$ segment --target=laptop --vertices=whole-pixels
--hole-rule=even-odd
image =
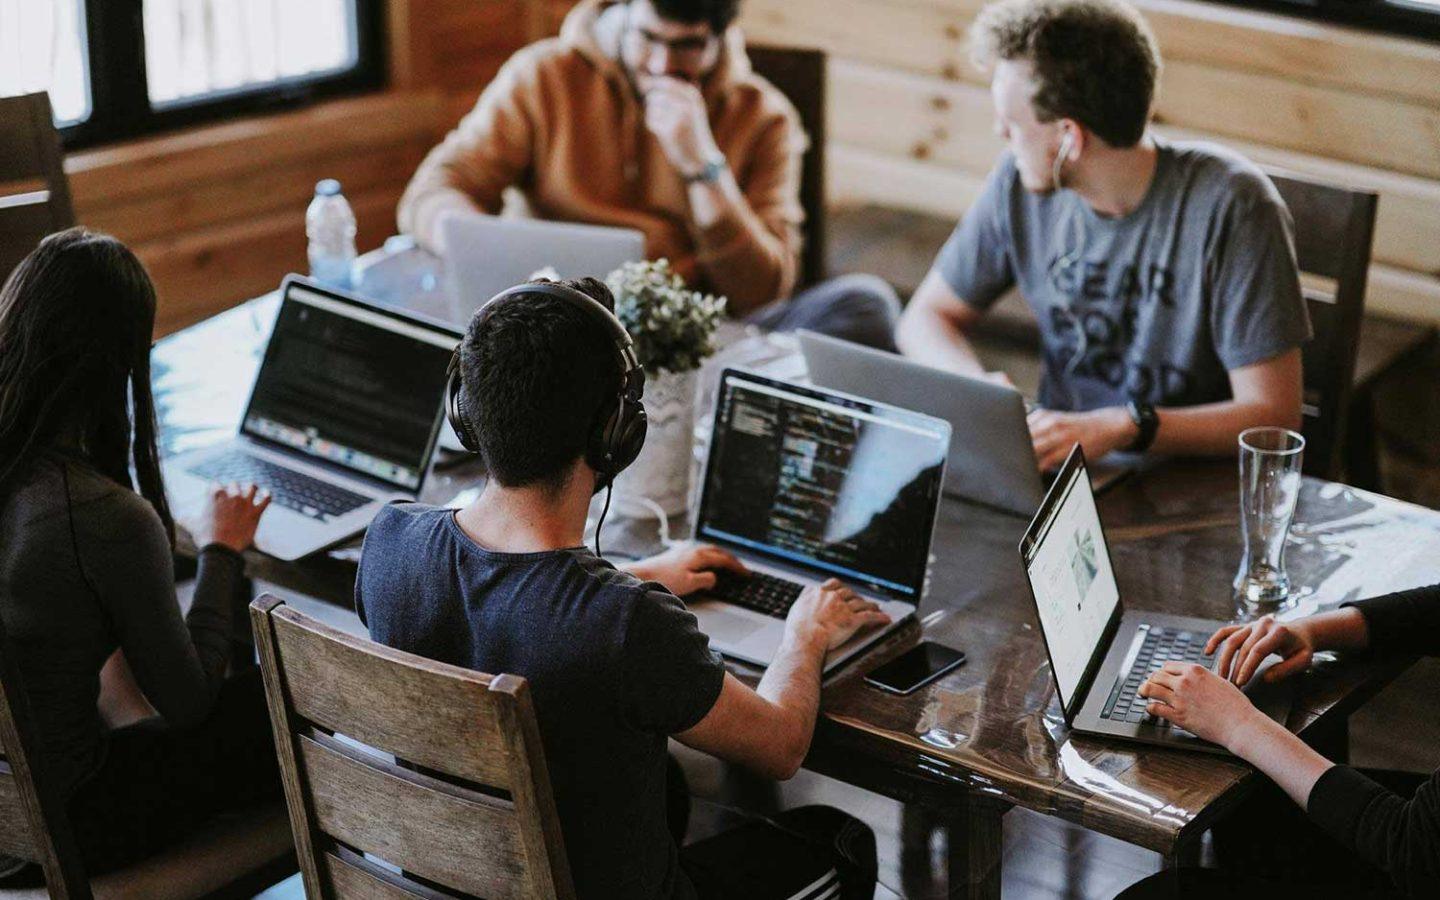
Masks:
[[[930,367],[901,356],[821,334],[801,330],[797,335],[812,383],[872,398],[897,406],[918,410],[950,422],[953,434],[946,469],[945,494],[973,500],[1028,517],[1034,514],[1045,492],[1035,459],[1023,395],[1012,388]]]
[[[1215,658],[1204,654],[1206,641],[1227,622],[1124,609],[1081,447],[1076,444],[1019,545],[1066,724],[1074,731],[1218,753],[1228,752],[1146,712],[1146,700],[1135,693],[1146,678],[1168,661],[1175,660],[1213,667]],[[1268,685],[1256,677],[1244,689],[1256,706],[1276,721],[1284,722],[1291,706],[1294,688],[1284,683]],[[1258,675],[1280,660],[1274,654],[1260,668]]]
[[[172,506],[180,517],[198,510],[213,483],[254,482],[272,493],[272,503],[261,520],[255,541],[258,549],[283,560],[295,560],[363,532],[381,505],[395,499],[414,499],[423,485],[441,424],[448,363],[459,337],[452,329],[387,307],[378,307],[292,275],[284,281],[276,320],[236,437],[222,444],[176,455],[165,460],[163,470]]]
[[[860,654],[913,615],[923,595],[950,436],[950,425],[941,419],[840,393],[806,387],[735,369],[722,371],[694,533],[695,538],[729,549],[753,571],[750,577],[721,573],[716,588],[686,602],[716,649],[732,658],[767,667],[782,642],[786,613],[804,588],[834,577],[878,605],[892,617],[891,625],[864,630],[828,654],[823,670],[828,674]]]
[[[591,276],[601,279],[626,262],[645,260],[645,240],[642,232],[634,229],[477,214],[449,216],[441,221],[442,244],[445,248],[444,271],[449,309],[446,320],[464,330],[476,310],[501,291],[531,279],[536,272],[549,269],[562,280]]]

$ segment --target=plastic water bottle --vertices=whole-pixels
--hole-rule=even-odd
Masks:
[[[306,212],[306,229],[308,240],[308,254],[311,276],[318,281],[336,287],[347,289],[353,286],[352,266],[356,257],[356,220],[352,210],[342,193],[340,183],[334,179],[326,179],[317,183],[314,197]]]

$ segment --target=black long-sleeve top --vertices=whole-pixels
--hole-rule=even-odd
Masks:
[[[177,602],[169,541],[154,509],[139,495],[107,479],[82,459],[59,454],[39,460],[30,476],[0,508],[0,614],[45,750],[52,778],[67,796],[104,761],[107,734],[97,709],[100,669],[116,647],[122,648],[141,690],[170,726],[183,729],[200,723],[208,714],[224,678],[234,620],[234,599],[244,573],[240,555],[213,545],[200,554],[194,603],[184,618]]]
[[[1405,800],[1350,767],[1337,765],[1325,772],[1314,785],[1307,801],[1307,812],[1321,828],[1371,862],[1384,869],[1410,897],[1433,897],[1440,882],[1440,769],[1421,785],[1412,799]],[[1351,604],[1361,612],[1367,622],[1371,652],[1440,656],[1440,584],[1428,587],[1408,590]],[[1416,710],[1419,715],[1440,715],[1437,710]]]

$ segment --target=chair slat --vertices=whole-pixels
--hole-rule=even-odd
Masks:
[[[39,862],[28,816],[21,798],[19,786],[8,765],[0,761],[0,853],[35,862]]]
[[[511,786],[506,746],[495,715],[496,696],[488,690],[489,679],[470,670],[428,663],[426,668],[390,664],[417,658],[364,641],[299,616],[294,611],[282,606],[273,613],[286,685],[295,713],[313,722],[421,766],[445,771],[471,781],[508,790]]]
[[[321,860],[327,877],[333,889],[333,895],[348,900],[414,900],[418,898],[444,898],[448,896],[431,890],[392,873],[373,871],[377,867],[369,866],[364,868],[333,853],[326,853]]]
[[[510,804],[426,778],[375,758],[364,759],[341,743],[302,736],[298,738],[303,771],[318,829],[335,839],[419,875],[492,900],[525,897],[526,872],[516,816]]]

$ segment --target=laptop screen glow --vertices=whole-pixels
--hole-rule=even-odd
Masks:
[[[438,419],[455,337],[292,285],[287,290],[241,426],[243,432],[406,490],[419,488]]]
[[[1026,558],[1026,568],[1035,598],[1044,639],[1047,644],[1062,702],[1068,710],[1100,640],[1120,598],[1089,478],[1083,465],[1068,470],[1069,482],[1060,489],[1064,492]]]
[[[950,434],[948,423],[925,415],[729,372],[723,377],[696,536],[735,546],[839,578],[854,586],[917,603],[922,593]]]

